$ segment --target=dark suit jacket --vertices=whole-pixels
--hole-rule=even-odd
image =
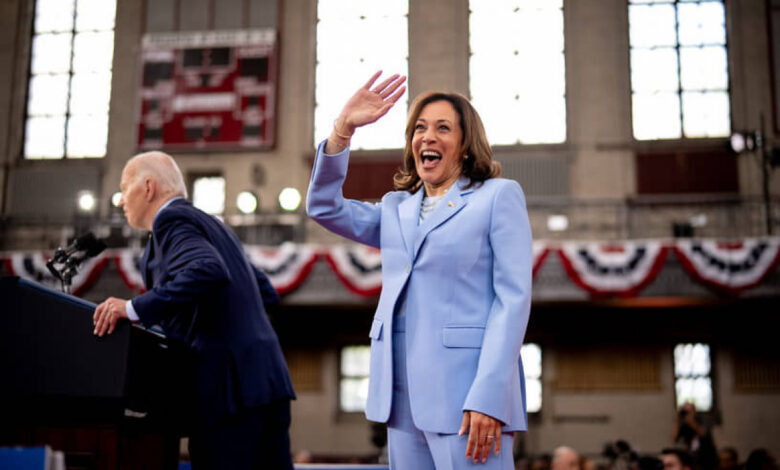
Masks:
[[[169,339],[185,344],[192,363],[183,366],[191,367],[195,402],[198,417],[210,424],[224,415],[239,412],[242,408],[262,405],[278,399],[294,399],[295,395],[280,345],[264,309],[264,301],[278,301],[278,296],[266,277],[250,264],[237,237],[220,221],[196,208],[188,201],[182,199],[174,201],[157,215],[141,266],[148,291],[133,299],[133,307],[144,325],[160,325]]]

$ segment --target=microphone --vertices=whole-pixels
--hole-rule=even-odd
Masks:
[[[66,286],[69,287],[72,279],[77,273],[79,265],[88,259],[98,255],[108,246],[103,241],[95,237],[93,233],[89,232],[77,238],[66,248],[57,248],[52,259],[47,262],[46,265],[50,272],[63,283],[63,290],[67,292]]]
[[[93,257],[101,253],[108,246],[101,240],[96,238],[94,234],[89,232],[75,239],[72,245],[74,246],[75,251],[83,251],[84,253],[85,259]]]

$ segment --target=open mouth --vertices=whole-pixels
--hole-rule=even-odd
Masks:
[[[424,169],[431,169],[435,167],[442,158],[442,155],[435,151],[427,150],[422,152],[421,157],[421,162]]]

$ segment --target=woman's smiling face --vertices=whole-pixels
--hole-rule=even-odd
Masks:
[[[451,103],[445,100],[440,100],[429,103],[424,106],[415,122],[414,133],[412,137],[412,149],[417,173],[423,182],[427,196],[436,196],[443,195],[458,178],[462,171],[463,157],[461,149],[462,143],[462,131],[459,115]]]

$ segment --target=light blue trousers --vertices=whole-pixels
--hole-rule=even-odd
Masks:
[[[393,338],[393,387],[392,408],[388,424],[388,446],[390,470],[458,470],[463,469],[514,470],[513,451],[513,433],[502,433],[501,451],[498,457],[491,451],[485,463],[474,463],[473,459],[465,459],[468,434],[462,436],[421,431],[415,425],[412,417],[407,385],[405,339],[405,315],[394,317]]]

